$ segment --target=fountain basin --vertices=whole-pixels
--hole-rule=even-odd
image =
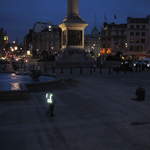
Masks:
[[[45,83],[55,80],[55,78],[54,77],[44,76],[39,77],[39,80],[37,81],[32,80],[32,78],[28,75],[18,75],[14,73],[9,74],[5,73],[1,74],[0,75],[0,101],[7,100],[21,100],[26,98],[26,100],[28,96],[29,98],[29,93],[30,93],[26,85],[29,84],[37,85],[37,86],[41,83]]]

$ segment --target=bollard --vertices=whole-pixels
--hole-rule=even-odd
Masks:
[[[111,72],[111,67],[109,67],[108,69],[108,73],[110,76]]]
[[[74,73],[72,71],[72,66],[70,69],[70,74]]]
[[[100,65],[99,69],[99,73],[103,74],[101,73],[103,73],[102,70],[102,66]]]
[[[90,74],[92,74],[92,67],[90,67]]]
[[[138,72],[138,68],[136,66],[135,72]]]
[[[64,73],[63,68],[61,66],[60,73],[63,74]]]
[[[55,73],[55,67],[52,67],[52,73]]]
[[[83,72],[82,67],[80,67],[80,74],[84,73]]]
[[[139,86],[136,90],[136,97],[138,101],[144,101],[145,99],[145,89],[143,87]]]
[[[93,72],[96,72],[96,67],[94,65],[93,70]]]

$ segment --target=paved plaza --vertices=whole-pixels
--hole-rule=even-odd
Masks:
[[[47,108],[48,108],[45,97],[45,93],[30,93],[30,100],[23,101],[1,102],[0,105],[0,149],[3,150],[150,150],[150,85],[150,73],[135,73],[121,74],[117,75],[113,74],[110,75],[106,74],[81,75],[73,77],[78,83],[74,86],[52,91],[53,92],[56,105],[55,110],[55,117],[51,118],[46,115]],[[131,98],[134,97],[135,89],[139,84],[144,86],[146,90],[146,101],[140,102],[132,101]]]

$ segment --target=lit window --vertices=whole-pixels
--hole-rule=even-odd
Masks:
[[[18,47],[16,46],[15,45],[14,50],[18,50]]]
[[[8,41],[8,36],[4,36],[4,41]]]
[[[29,49],[27,52],[28,57],[29,56],[31,55],[31,51]]]

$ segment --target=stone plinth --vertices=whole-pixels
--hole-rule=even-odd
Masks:
[[[59,65],[66,66],[72,66],[77,67],[88,66],[93,64],[93,60],[89,54],[85,52],[85,50],[84,49],[76,48],[68,48],[64,49],[64,52],[58,57],[57,64],[57,65],[61,66]]]
[[[63,21],[63,23],[58,26],[62,29],[61,39],[61,43],[62,55],[59,57],[57,62],[62,64],[75,65],[79,65],[89,64],[93,61],[92,60],[89,56],[88,57],[84,49],[84,32],[85,28],[89,25],[79,16],[78,1],[79,0],[68,0],[68,9],[67,16]]]

